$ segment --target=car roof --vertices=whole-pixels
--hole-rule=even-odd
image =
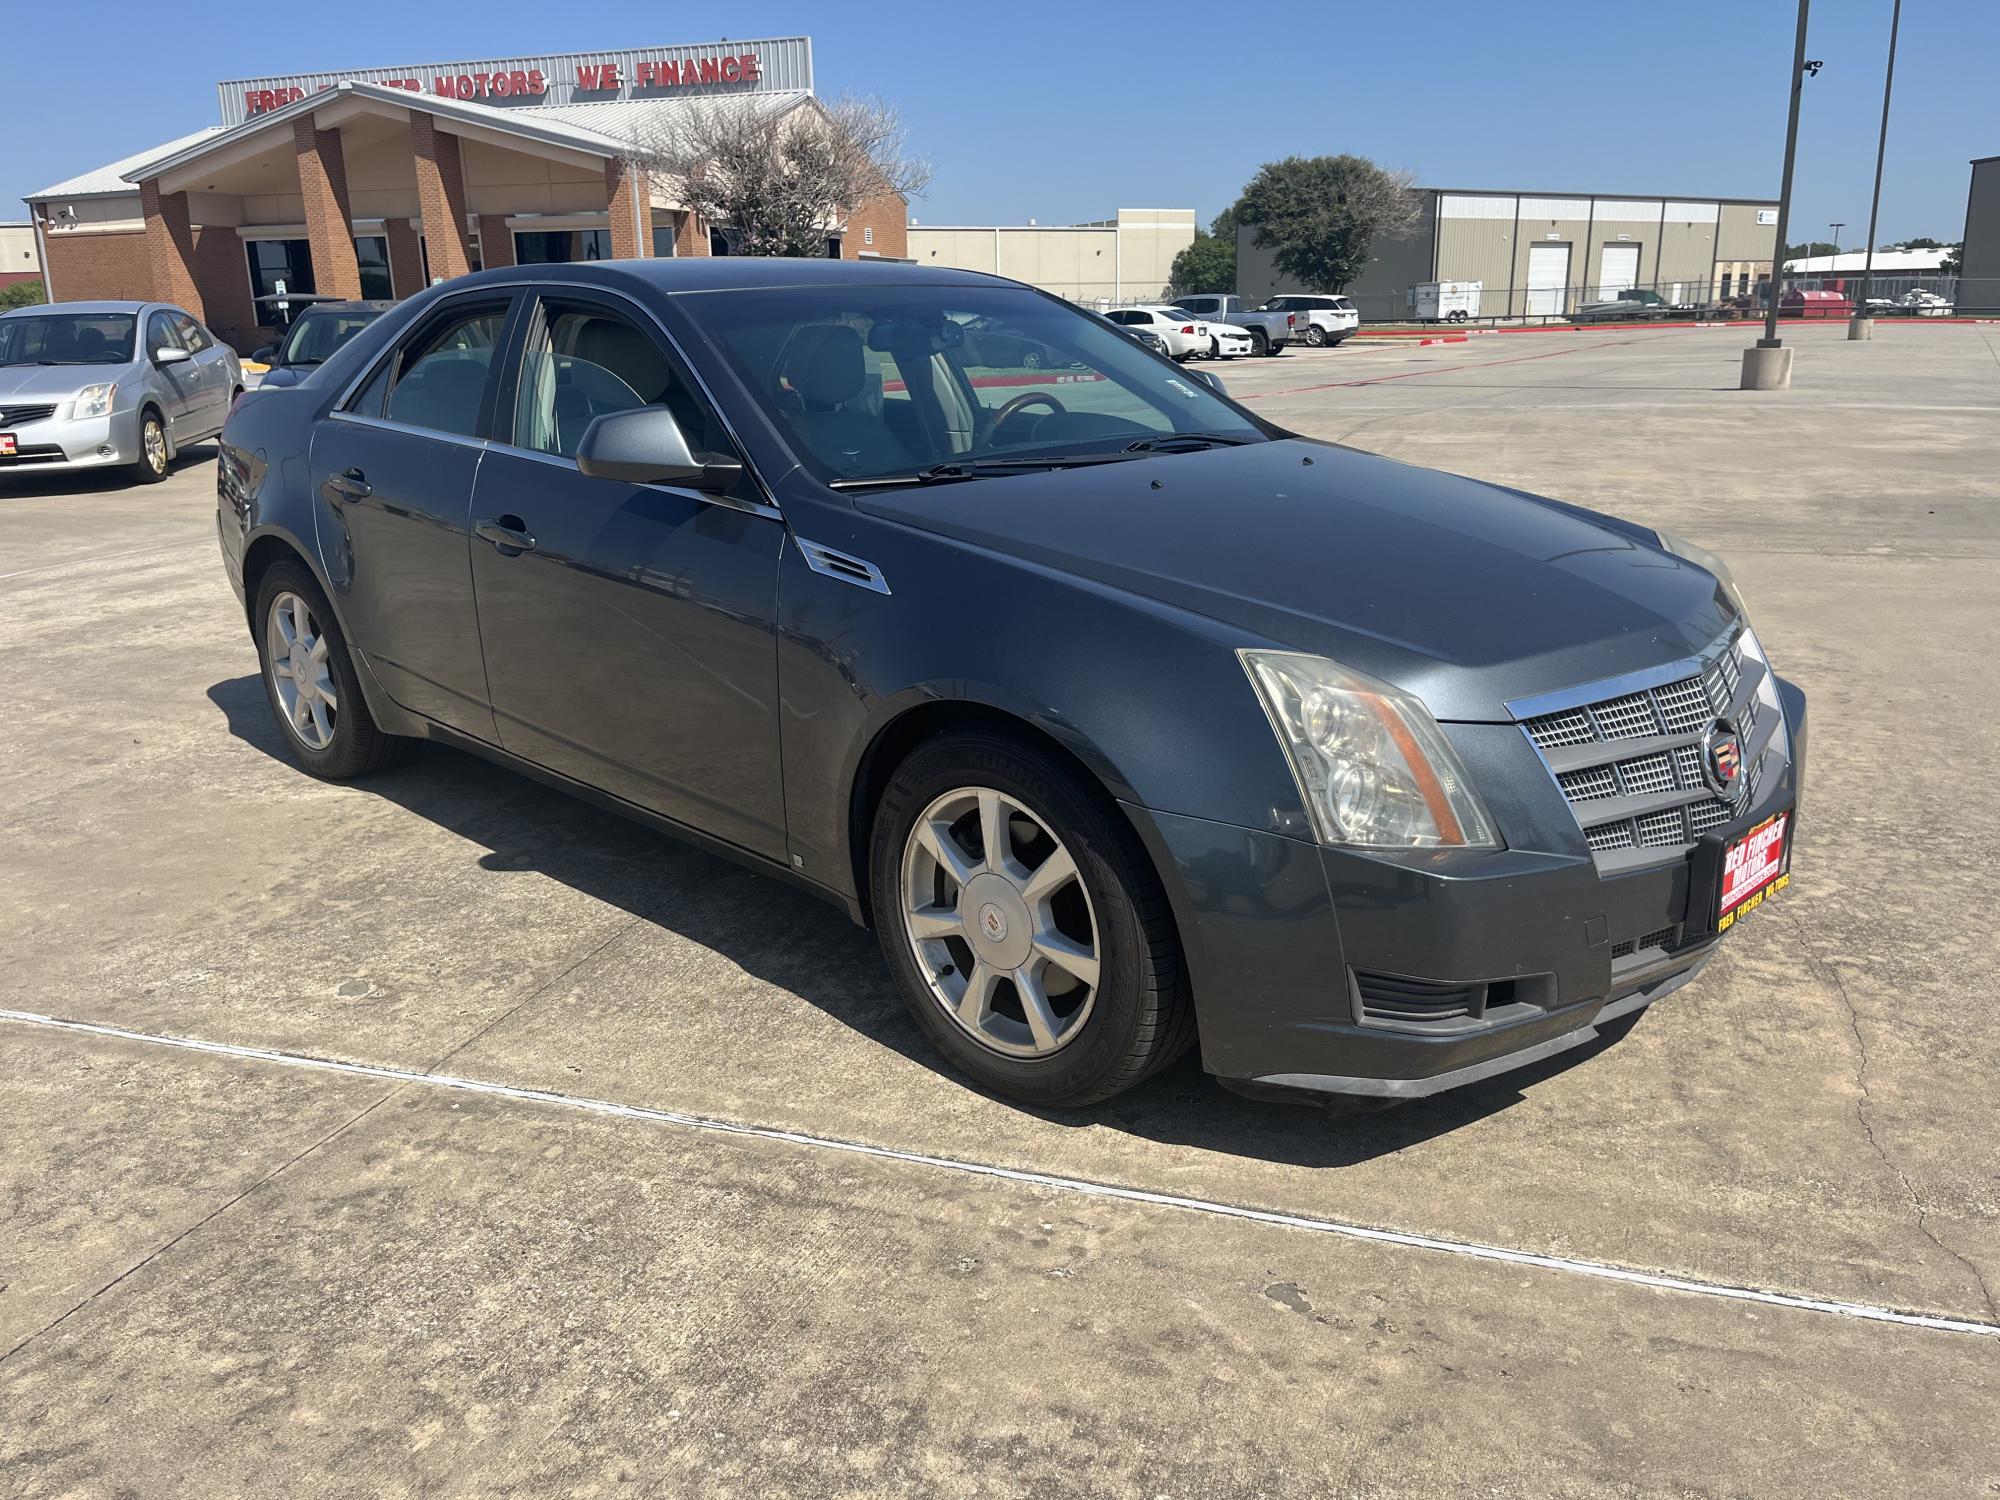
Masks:
[[[171,305],[144,301],[116,300],[96,300],[47,303],[9,310],[0,316],[11,316],[19,314],[40,314],[52,312],[69,313],[138,313],[150,308],[162,307],[177,311],[181,310]]]
[[[1020,286],[1011,279],[974,272],[888,260],[847,261],[813,257],[693,256],[608,261],[531,264],[476,272],[450,283],[454,288],[556,279],[615,287],[638,281],[668,293],[826,286]]]

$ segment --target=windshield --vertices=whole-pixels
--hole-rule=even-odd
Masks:
[[[1006,287],[840,286],[689,294],[679,300],[718,345],[809,469],[825,482],[914,476],[940,465],[955,466],[952,478],[1006,471],[1044,462],[1120,456],[1137,441],[1209,438],[1226,443],[1262,440],[1264,433],[1239,409],[1094,317],[1031,291]]]
[[[137,315],[130,313],[47,313],[0,318],[0,364],[67,364],[120,365],[132,363]]]
[[[380,316],[377,310],[343,310],[336,312],[307,311],[295,322],[280,351],[278,363],[286,365],[306,365],[322,363],[354,336]]]

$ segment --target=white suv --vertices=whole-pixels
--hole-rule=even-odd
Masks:
[[[1360,322],[1358,309],[1348,297],[1336,295],[1287,294],[1270,298],[1260,310],[1294,313],[1301,322],[1303,340],[1309,347],[1336,346],[1356,331]]]

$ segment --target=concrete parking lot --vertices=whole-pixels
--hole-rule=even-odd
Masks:
[[[1613,1039],[1512,1076],[1381,1115],[1341,1119],[1235,1099],[1186,1063],[1095,1111],[1042,1117],[977,1094],[938,1066],[888,986],[871,938],[806,897],[448,750],[350,787],[315,783],[286,760],[214,542],[212,449],[147,490],[0,475],[0,1106],[0,1490],[24,1496],[338,1495],[1775,1496],[2000,1494],[2000,1009],[1993,871],[2000,862],[2000,326],[1879,327],[1872,345],[1805,328],[1790,394],[1735,390],[1744,329],[1623,330],[1350,345],[1220,368],[1230,391],[1295,430],[1617,511],[1701,541],[1731,559],[1774,661],[1813,695],[1812,757],[1793,888],[1741,926],[1706,975]]]

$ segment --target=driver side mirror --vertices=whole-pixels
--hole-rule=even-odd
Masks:
[[[1213,372],[1203,369],[1188,369],[1184,367],[1184,374],[1219,394],[1226,394],[1222,381]]]
[[[579,471],[587,476],[633,484],[666,484],[713,494],[728,490],[739,478],[743,466],[735,459],[713,454],[694,454],[672,413],[664,406],[649,406],[597,416],[584,432],[575,457]]]
[[[166,366],[189,361],[193,358],[189,351],[178,346],[168,345],[153,352],[152,359],[157,366]]]
[[[269,365],[274,362],[276,353],[276,346],[265,346],[254,351],[250,357],[251,362]]]

